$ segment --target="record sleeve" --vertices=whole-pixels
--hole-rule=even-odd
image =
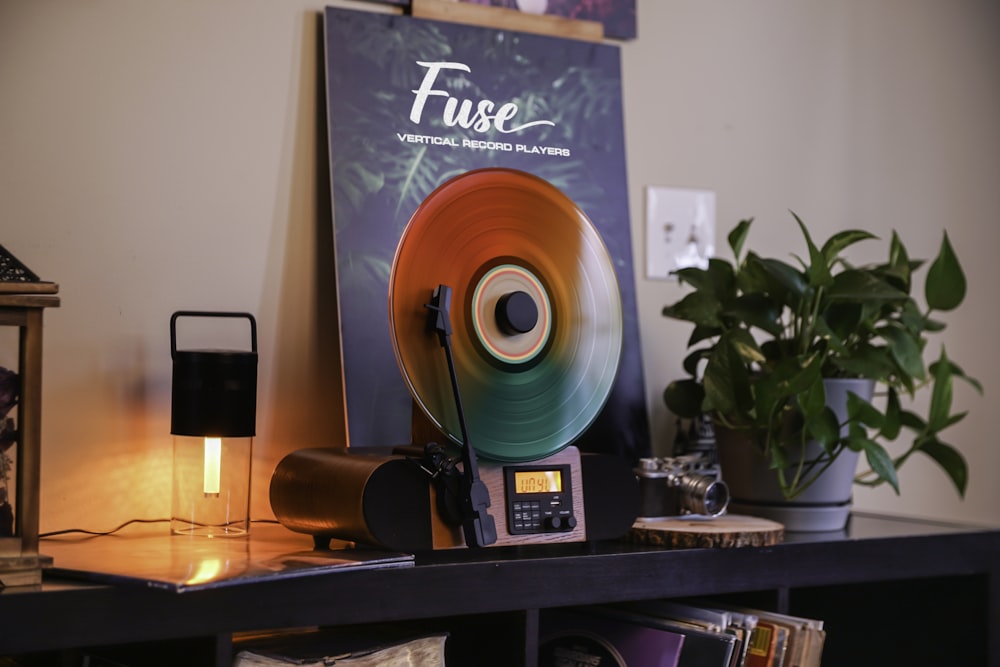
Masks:
[[[671,630],[591,611],[571,609],[552,609],[541,611],[539,635],[539,667],[562,667],[566,665],[596,665],[612,667],[679,667],[686,639],[683,634]]]
[[[52,558],[53,566],[46,571],[55,576],[92,582],[162,590],[180,594],[187,592],[255,584],[288,579],[319,576],[365,569],[407,568],[415,566],[414,554],[370,548],[351,548],[345,542],[330,550],[311,549],[311,541],[278,526],[255,526],[249,537],[230,539],[186,539],[139,527],[113,535],[79,537],[63,536],[44,539],[43,550]]]
[[[585,608],[589,613],[637,626],[675,633],[683,636],[683,646],[677,663],[677,667],[734,667],[738,664],[740,653],[740,639],[732,634],[705,629],[693,623],[636,612],[612,606],[596,606]]]
[[[752,613],[758,618],[782,625],[788,629],[788,644],[784,664],[788,667],[817,667],[820,663],[826,636],[823,620],[791,615],[767,610],[751,609],[733,605],[715,604],[719,609],[727,610],[733,613]]]

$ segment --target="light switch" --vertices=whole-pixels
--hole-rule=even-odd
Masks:
[[[707,268],[709,259],[715,252],[715,192],[707,190],[683,189],[655,186],[646,186],[646,233],[647,267],[646,274],[649,279],[676,280],[670,273],[678,269],[693,266]]]

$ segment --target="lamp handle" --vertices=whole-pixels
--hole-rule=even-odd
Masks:
[[[256,321],[252,314],[244,312],[226,312],[204,311],[177,311],[172,314],[170,321],[170,332],[171,358],[174,359],[177,351],[176,342],[176,320],[180,317],[213,317],[236,318],[245,318],[249,320],[251,331],[251,352],[257,353],[257,338]]]

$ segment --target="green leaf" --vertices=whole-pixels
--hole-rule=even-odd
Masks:
[[[674,415],[683,418],[694,418],[702,412],[702,405],[705,394],[702,385],[693,379],[685,379],[670,382],[664,391],[663,398],[666,405]]]
[[[894,440],[899,436],[902,427],[901,414],[901,407],[898,393],[895,388],[889,387],[886,403],[886,409],[880,432],[883,437],[890,441]]]
[[[860,269],[847,269],[837,274],[832,285],[827,292],[827,296],[833,301],[854,301],[863,303],[872,302],[881,302],[899,300],[904,300],[909,297],[906,293],[894,287],[871,272]]]
[[[686,284],[691,286],[696,289],[704,289],[711,286],[711,282],[708,277],[708,270],[704,268],[692,266],[674,270],[671,272],[677,279],[679,284]]]
[[[924,432],[927,428],[926,423],[920,416],[909,410],[902,410],[900,413],[900,421],[903,427],[907,428],[915,432],[920,433]]]
[[[893,230],[890,243],[889,264],[892,266],[909,265],[908,253],[903,243],[896,230]]]
[[[825,242],[822,249],[822,253],[828,266],[832,267],[842,251],[848,247],[858,242],[871,239],[878,239],[875,235],[869,232],[861,230],[845,230],[835,234]]]
[[[956,308],[964,299],[966,291],[966,280],[958,259],[953,250],[948,237],[945,232],[938,255],[929,269],[925,285],[925,296],[927,304],[931,309],[946,311]]]
[[[882,480],[890,484],[897,494],[899,494],[899,487],[896,468],[891,458],[885,449],[875,441],[867,438],[862,438],[858,441],[866,456],[867,461],[872,471]]]
[[[797,297],[801,297],[806,291],[808,284],[805,274],[791,265],[776,259],[768,259],[760,258],[760,265],[776,287]]]
[[[920,450],[932,458],[944,471],[952,481],[960,496],[964,498],[968,480],[968,467],[963,455],[953,446],[940,442],[936,438],[925,442],[920,446]]]
[[[889,264],[883,268],[890,283],[898,285],[900,289],[909,294],[911,283],[911,275],[916,266],[912,265],[909,259],[907,251],[896,231],[894,230],[892,236],[890,247]]]
[[[695,324],[687,342],[687,346],[691,347],[705,340],[721,335],[723,328],[718,326],[711,326]]]
[[[719,318],[720,310],[720,304],[714,296],[705,292],[697,291],[690,293],[674,304],[665,306],[662,311],[663,316],[674,319],[688,321],[700,326],[719,327],[723,324]]]
[[[746,262],[748,274],[757,290],[769,293],[780,298],[783,302],[796,305],[808,289],[808,282],[804,273],[786,263],[776,259],[759,257],[753,253],[749,253]]]
[[[957,377],[966,381],[981,395],[983,395],[983,388],[981,384],[978,380],[967,375],[961,367],[949,359],[950,371],[953,378]],[[936,361],[931,364],[928,371],[933,375],[937,375],[937,365],[941,362]]]
[[[839,439],[840,431],[836,417],[826,404],[826,394],[823,382],[818,382],[807,390],[796,395],[796,401],[803,420],[803,432],[805,438],[815,440],[829,453]]]
[[[788,358],[796,356],[794,341],[782,338],[772,339],[761,342],[760,348],[771,366]]]
[[[774,366],[770,375],[775,380],[786,395],[791,396],[806,391],[821,380],[823,356],[819,354],[813,354],[806,357],[795,357],[784,359]]]
[[[917,336],[922,336],[925,332],[939,331],[945,328],[944,324],[933,320],[920,311],[919,307],[913,299],[909,299],[902,304],[902,309],[898,311],[898,321]]]
[[[809,262],[807,267],[806,274],[810,285],[814,287],[825,287],[833,283],[833,278],[826,257],[817,247],[814,243],[810,235],[806,226],[798,215],[793,210],[791,213],[799,226],[807,245],[809,253]]]
[[[824,344],[828,352],[827,356],[834,357],[840,355],[849,354],[849,348],[846,346],[844,338],[841,334],[831,329],[823,313],[819,313],[813,321],[812,325],[813,337],[820,340]]]
[[[712,351],[705,369],[703,380],[705,395],[705,411],[714,410],[726,415],[745,410],[752,406],[749,373],[733,346],[728,343],[725,334]]]
[[[754,405],[753,413],[748,415],[759,425],[766,430],[765,435],[768,439],[777,434],[771,430],[779,413],[788,405],[790,394],[778,383],[773,375],[763,375],[756,379],[752,386]]]
[[[754,218],[748,218],[740,221],[728,235],[728,242],[738,263],[741,255],[743,245],[748,234]]]
[[[780,336],[783,330],[782,324],[779,319],[782,311],[780,305],[764,294],[754,293],[740,296],[733,302],[731,307],[724,309],[720,317],[725,320],[734,320],[745,323],[749,327],[756,327],[774,336]]]
[[[895,365],[891,363],[884,348],[865,343],[854,346],[849,356],[843,356],[831,361],[843,371],[845,376],[862,377],[873,379],[888,378],[895,370]]]
[[[829,453],[833,446],[840,438],[840,426],[834,412],[828,407],[824,406],[818,415],[806,419],[805,429],[809,437],[821,444]]]
[[[900,327],[894,326],[887,326],[878,328],[878,332],[889,344],[889,352],[901,370],[907,377],[904,382],[908,379],[922,379],[925,373],[920,342],[908,331]]]
[[[969,411],[963,411],[963,412],[950,415],[946,427],[950,427],[955,424],[963,420],[967,415]]]
[[[760,363],[765,361],[765,357],[752,335],[746,329],[732,329],[720,338],[720,344],[729,346],[738,356],[740,361],[744,363]]]
[[[685,371],[692,377],[697,377],[698,373],[698,365],[702,360],[707,358],[710,352],[709,348],[700,348],[689,353],[685,358],[682,365]]]
[[[848,392],[847,397],[847,406],[848,421],[853,423],[862,424],[873,429],[881,429],[884,422],[884,416],[870,403],[853,392]]]
[[[851,334],[857,331],[860,325],[863,311],[861,304],[842,302],[840,303],[833,303],[822,313],[822,324],[831,333],[841,340],[845,339]],[[817,331],[822,330],[817,323]]]
[[[797,395],[797,402],[802,413],[807,419],[814,417],[822,413],[826,407],[826,397],[825,386],[823,382],[818,382]]]
[[[680,269],[674,272],[680,282],[690,285],[697,290],[709,292],[721,300],[733,298],[735,293],[734,267],[728,262],[715,258],[710,258],[708,268],[688,267]]]
[[[928,318],[924,318],[922,322],[922,326],[924,331],[929,332],[938,332],[942,331],[946,328],[946,324],[940,321]]]
[[[927,423],[929,431],[934,432],[940,431],[948,425],[953,396],[953,383],[951,375],[951,366],[947,358],[944,348],[942,346],[940,358],[935,366],[935,372],[933,378],[933,385]]]

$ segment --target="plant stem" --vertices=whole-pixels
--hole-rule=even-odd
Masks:
[[[779,470],[779,480],[782,488],[783,494],[789,500],[793,499],[808,489],[834,462],[839,454],[843,449],[843,445],[837,445],[832,453],[812,460],[806,468],[806,479],[803,483],[798,475],[796,475],[795,483],[791,486],[786,485],[783,474],[783,470]],[[803,450],[800,461],[803,465],[805,460],[805,451]],[[823,462],[821,467],[814,472],[814,468],[822,461]]]
[[[813,298],[805,300],[806,308],[809,312],[807,317],[803,317],[803,326],[798,343],[800,353],[805,354],[809,348],[809,342],[815,338],[814,328],[816,320],[818,319],[824,288],[818,286],[813,293]],[[813,291],[809,288],[807,292]]]

